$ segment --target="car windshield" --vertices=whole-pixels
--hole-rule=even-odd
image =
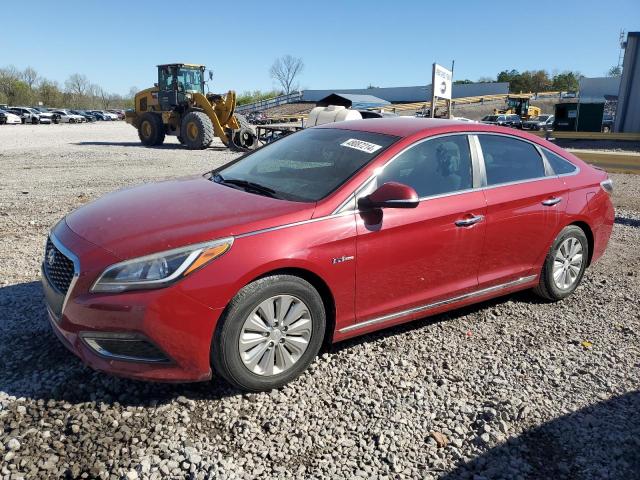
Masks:
[[[219,170],[215,171],[212,180],[235,188],[244,186],[246,190],[258,193],[268,192],[273,197],[296,201],[315,202],[325,197],[347,181],[350,177],[396,141],[398,137],[375,133],[340,129],[320,128],[311,128],[290,135],[260,149]]]
[[[483,118],[483,121],[489,121],[494,122],[498,120],[498,116],[494,115],[488,115]]]
[[[535,121],[539,121],[542,122],[547,120],[549,117],[549,115],[542,115],[540,116],[535,117],[531,120]]]

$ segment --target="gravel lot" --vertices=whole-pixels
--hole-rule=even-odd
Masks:
[[[232,159],[237,155],[219,147],[193,153],[172,142],[156,150],[140,147],[134,128],[116,122],[88,125],[0,126],[0,268],[0,478],[377,478],[640,479],[640,176],[614,175],[617,221],[607,255],[588,271],[577,294],[558,304],[542,304],[530,293],[521,293],[337,345],[325,352],[299,380],[281,390],[260,394],[241,394],[216,381],[206,384],[175,385],[149,384],[115,378],[87,369],[55,339],[47,322],[39,281],[39,264],[46,232],[62,215],[105,192],[141,182],[202,172]]]

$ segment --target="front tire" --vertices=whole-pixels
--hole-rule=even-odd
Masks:
[[[142,115],[138,128],[139,138],[144,145],[149,147],[161,145],[165,139],[165,132],[164,125],[160,116],[159,115],[148,112]]]
[[[589,254],[589,246],[587,238],[583,230],[579,226],[571,225],[564,228],[555,239],[547,255],[540,275],[539,284],[534,290],[540,297],[550,301],[558,301],[572,294],[580,283],[587,266]]]
[[[265,391],[281,387],[299,376],[315,358],[323,342],[326,325],[326,316],[322,298],[312,285],[299,277],[288,275],[275,275],[256,280],[243,288],[230,303],[220,320],[212,341],[211,354],[212,367],[217,374],[239,389],[252,392]]]
[[[210,119],[204,112],[196,111],[191,111],[185,115],[182,121],[180,135],[184,141],[184,145],[189,149],[204,149],[208,147],[213,140],[214,135],[213,126]]]

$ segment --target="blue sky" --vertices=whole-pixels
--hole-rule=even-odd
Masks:
[[[288,53],[303,58],[306,67],[299,81],[303,88],[355,88],[368,86],[404,86],[430,83],[431,65],[434,60],[447,66],[455,59],[455,79],[494,76],[501,70],[512,67],[521,70],[543,68],[551,72],[572,69],[589,76],[602,76],[618,59],[618,30],[640,31],[640,0],[576,1],[460,1],[438,2],[416,1],[258,1],[226,2],[145,0],[141,1],[49,1],[31,0],[5,3],[0,42],[0,66],[33,67],[42,75],[62,83],[71,73],[83,73],[109,91],[126,94],[131,86],[146,87],[155,82],[155,64],[181,61],[207,64],[215,73],[212,91],[266,89],[276,86],[267,73],[275,57]]]

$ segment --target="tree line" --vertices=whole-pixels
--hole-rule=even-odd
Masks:
[[[551,75],[545,70],[528,70],[521,72],[515,69],[500,71],[495,78],[491,77],[482,77],[475,82],[467,79],[454,81],[455,84],[462,84],[492,82],[509,82],[509,93],[531,92],[560,91],[578,91],[580,79],[584,77],[579,71],[565,71]],[[607,76],[613,77],[622,75],[620,67],[613,67],[607,71]]]
[[[40,75],[34,68],[30,67],[20,70],[13,66],[0,68],[0,103],[15,106],[36,106],[41,104],[47,107],[86,109],[102,109],[117,108],[124,109],[133,107],[133,98],[137,90],[136,86],[131,88],[129,94],[125,96],[109,92],[100,86],[92,82],[83,74],[75,73],[69,76],[62,86],[57,82],[50,80]]]

